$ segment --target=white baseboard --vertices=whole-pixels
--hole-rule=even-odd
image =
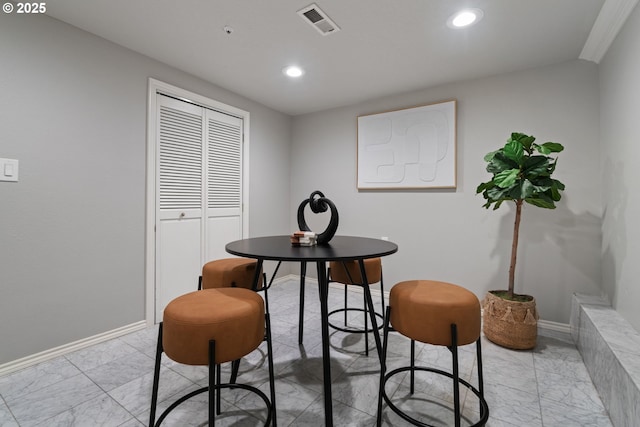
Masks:
[[[143,329],[147,327],[147,322],[143,320],[138,322],[86,338],[25,357],[0,365],[0,376],[2,376],[52,359],[93,345],[103,342]]]
[[[538,331],[539,335],[555,338],[567,341],[573,342],[571,335],[571,328],[570,324],[567,324],[544,320],[538,320]]]

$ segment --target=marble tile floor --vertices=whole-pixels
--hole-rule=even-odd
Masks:
[[[151,388],[157,331],[155,326],[0,377],[0,427],[58,426],[106,426],[139,427],[148,424]],[[577,350],[571,342],[541,336],[534,351],[514,351],[499,347],[482,338],[486,398],[490,408],[489,427],[612,426]],[[299,293],[298,281],[290,280],[274,285],[269,294],[272,327],[277,399],[277,417],[279,426],[324,426],[320,322],[317,288],[312,282],[306,287],[304,346],[297,344]],[[339,426],[374,426],[378,392],[379,370],[374,341],[370,340],[370,356],[364,356],[364,336],[331,330],[334,425]],[[386,389],[394,402],[417,418],[437,426],[453,425],[451,385],[446,379],[427,374],[417,374],[415,395],[409,395],[407,375],[399,375],[388,383]],[[207,383],[207,368],[179,365],[164,357],[159,389],[159,413],[178,397]],[[266,416],[263,402],[251,394],[240,390],[224,390],[223,395],[223,413],[217,420],[219,426],[260,426]],[[200,394],[177,408],[162,424],[168,426],[206,426],[207,394]],[[259,387],[268,394],[266,348],[265,344],[242,361],[239,380]],[[445,348],[417,344],[417,363],[450,371],[450,352]],[[390,368],[408,364],[409,340],[393,333],[390,337],[388,363]],[[476,385],[475,345],[460,348],[461,376]],[[461,396],[465,426],[473,424],[478,416],[478,401],[472,394],[462,391]],[[403,426],[408,424],[384,405],[383,426]],[[342,300],[342,290],[331,288],[329,306],[337,308]],[[362,295],[351,291],[348,297],[352,306],[361,305]],[[362,314],[354,313],[349,324],[359,323]],[[336,324],[342,319],[331,317]],[[229,375],[226,366],[222,375]]]

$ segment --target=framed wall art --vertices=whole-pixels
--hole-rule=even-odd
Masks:
[[[456,188],[456,99],[444,102],[380,113],[358,116],[357,121],[357,189],[407,189]]]

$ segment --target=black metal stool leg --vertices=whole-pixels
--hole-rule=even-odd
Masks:
[[[459,373],[458,358],[457,335],[457,327],[455,324],[451,324],[451,337],[452,343],[450,349],[452,353],[452,362],[453,382],[454,404],[454,417],[455,427],[460,427],[461,421],[460,405],[459,392]]]
[[[389,327],[390,311],[390,307],[387,307],[386,314],[383,322],[384,326],[383,333],[383,343],[381,355],[380,360],[381,367],[380,378],[379,391],[377,413],[377,419],[376,426],[381,427],[382,423],[382,404],[385,382],[386,366],[386,362],[387,348]]]
[[[208,368],[209,372],[209,385],[208,389],[209,393],[209,404],[208,408],[209,416],[209,427],[213,427],[215,423],[215,415],[220,413],[220,390],[216,390],[219,379],[219,371],[219,365],[216,365],[215,360],[215,340],[209,340],[209,364]]]
[[[216,415],[220,415],[221,413],[221,393],[219,389],[216,395],[217,399],[216,404]],[[221,383],[221,377],[222,379],[221,370],[221,366],[219,363],[216,368],[217,378],[218,383]],[[235,383],[235,381],[234,381],[230,383]]]
[[[482,404],[482,399],[484,399],[483,373],[482,364],[481,337],[476,342],[476,352],[478,375],[478,388],[481,398],[479,403],[480,409],[480,414],[481,418],[483,417],[484,413],[483,414],[484,408]]]
[[[240,360],[242,359],[240,359],[232,361],[232,370],[230,379],[230,383],[232,383],[233,384],[237,382],[238,372],[239,372]]]
[[[415,340],[411,339],[410,350],[410,394],[414,394],[415,376]]]
[[[275,381],[272,346],[271,337],[271,331],[270,316],[267,312],[265,315],[266,335],[267,346],[268,356],[268,363],[270,392],[271,396],[272,418],[272,426],[275,427],[277,426],[276,412],[276,402]]]
[[[151,403],[150,416],[149,427],[153,427],[155,422],[155,418],[157,402],[157,398],[159,385],[159,378],[161,363],[161,359],[163,350],[162,343],[162,336],[163,326],[162,321],[159,325],[158,336],[156,351],[156,356],[154,370],[154,377],[152,389],[152,398]]]

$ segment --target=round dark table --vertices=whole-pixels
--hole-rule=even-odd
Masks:
[[[321,261],[343,261],[373,258],[389,255],[397,252],[398,246],[394,243],[379,239],[349,236],[334,236],[328,244],[307,247],[301,246],[292,246],[289,235],[274,236],[250,238],[236,241],[227,244],[225,250],[232,254],[250,258],[266,260],[303,262],[308,261],[314,262]]]
[[[256,259],[258,263],[256,271],[256,284],[264,260],[277,261],[301,262],[301,286],[304,286],[304,278],[307,262],[316,262],[320,297],[323,358],[324,398],[325,402],[325,426],[333,426],[332,411],[329,334],[328,327],[328,280],[326,263],[330,261],[358,261],[363,281],[367,284],[364,260],[390,255],[398,251],[398,246],[394,243],[379,239],[350,236],[334,236],[329,243],[309,247],[301,246],[292,246],[289,235],[281,235],[243,239],[229,243],[224,247],[228,253],[243,257]],[[368,286],[363,286],[377,349],[380,357],[381,342],[371,294]],[[301,303],[303,300],[303,292],[301,292]]]

